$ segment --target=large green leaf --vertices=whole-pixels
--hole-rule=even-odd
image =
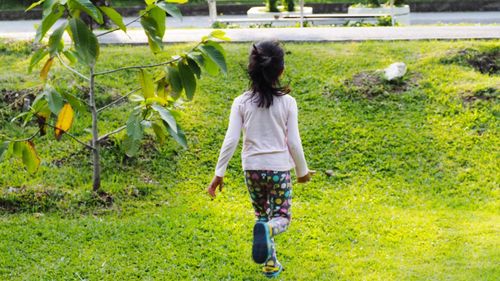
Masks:
[[[128,136],[125,136],[125,137],[122,144],[124,148],[125,152],[128,157],[132,157],[136,155],[140,148],[141,142],[142,141],[138,140],[132,138]]]
[[[127,134],[130,137],[137,140],[141,140],[143,137],[143,128],[141,123],[142,119],[140,114],[136,112],[133,112],[129,117],[126,124]]]
[[[77,56],[75,55],[75,51],[71,50],[66,50],[68,51],[63,51],[64,56],[68,59],[69,63],[72,64],[76,63],[77,59]]]
[[[33,67],[46,57],[49,53],[49,51],[45,48],[40,48],[33,54],[31,58],[29,68],[28,66],[28,71],[30,74],[33,68]]]
[[[52,12],[52,10],[55,5],[60,3],[60,0],[45,0],[43,3],[42,9],[43,11],[43,17],[44,17]]]
[[[188,146],[187,143],[186,137],[183,130],[182,130],[178,124],[177,125],[177,134],[169,125],[164,122],[170,135],[174,138],[174,140],[180,144],[183,148],[187,149]]]
[[[67,22],[65,22],[55,30],[54,31],[49,38],[49,43],[48,43],[50,55],[54,56],[59,52],[61,52],[64,48],[64,44],[62,41],[62,37],[66,28],[67,24]]]
[[[140,147],[140,143],[143,137],[143,127],[141,123],[142,122],[142,118],[139,112],[133,112],[129,117],[126,124],[127,132],[126,136],[123,143],[125,150],[126,156],[132,157],[136,155]]]
[[[55,115],[58,115],[60,111],[63,106],[63,100],[61,95],[53,88],[49,86],[47,86],[44,91],[47,102],[51,112]]]
[[[188,58],[192,59],[198,66],[206,72],[210,74],[216,74],[217,72],[217,67],[210,58],[206,59],[204,55],[198,52],[190,52],[192,53],[188,53]],[[206,65],[208,62],[208,66]],[[196,73],[194,70],[193,71]]]
[[[153,53],[157,53],[161,51],[163,45],[162,42],[162,37],[160,37],[156,21],[151,17],[146,15],[141,18],[140,22],[148,38],[148,42],[150,47],[153,52]]]
[[[163,38],[165,34],[166,28],[166,16],[165,11],[157,7],[154,7],[149,11],[148,16],[152,18],[156,24],[157,35],[161,38]]]
[[[180,75],[177,68],[172,66],[167,66],[168,80],[172,88],[171,94],[173,98],[179,98],[181,94],[183,89],[182,82]]]
[[[102,24],[103,22],[103,18],[102,14],[96,6],[89,0],[69,0],[70,1],[69,3],[72,8],[76,8],[83,11],[93,18],[97,23]]]
[[[196,80],[192,71],[185,61],[181,61],[178,66],[180,76],[182,83],[182,84],[185,90],[186,97],[190,100],[192,99],[196,90]]]
[[[173,115],[165,108],[161,106],[157,105],[152,105],[152,109],[158,112],[162,120],[164,120],[172,130],[176,133],[178,132],[176,121]]]
[[[63,6],[59,5],[55,5],[55,6],[50,8],[50,12],[43,16],[42,21],[37,30],[35,38],[35,42],[40,42],[48,31],[56,22],[63,14],[64,10]],[[45,14],[45,10],[44,8],[44,12]]]
[[[96,37],[92,31],[87,27],[83,21],[78,18],[74,18],[69,21],[69,24],[72,38],[75,46],[77,56],[81,62],[89,66],[95,65],[97,59],[99,54],[99,46],[98,41]]]
[[[198,47],[198,48],[206,57],[210,58],[213,62],[217,64],[223,72],[223,73],[227,73],[227,67],[224,54],[215,44],[203,44]]]
[[[155,5],[163,10],[173,17],[178,19],[181,20],[182,20],[182,16],[181,12],[177,6],[173,4],[168,4],[164,2],[159,2]]]
[[[100,6],[99,9],[106,14],[107,17],[114,23],[123,31],[126,32],[127,30],[126,25],[124,24],[122,16],[114,9],[110,7]]]
[[[188,65],[193,73],[195,74],[198,79],[200,79],[201,73],[201,69],[197,62],[194,60],[190,58],[187,58],[187,61]]]
[[[23,163],[29,173],[35,173],[38,169],[40,165],[40,159],[37,153],[34,145],[32,141],[27,141],[25,145],[22,153],[22,157]]]
[[[203,69],[210,75],[215,75],[219,72],[219,68],[217,64],[209,57],[205,54],[202,55],[204,62]]]

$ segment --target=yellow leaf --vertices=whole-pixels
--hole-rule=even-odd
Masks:
[[[42,80],[46,80],[48,75],[48,73],[53,63],[53,57],[49,58],[42,69],[40,73],[40,78],[41,76]]]
[[[66,103],[61,110],[58,116],[55,128],[55,136],[58,141],[61,139],[63,133],[67,132],[71,127],[74,119],[74,111],[69,103]]]

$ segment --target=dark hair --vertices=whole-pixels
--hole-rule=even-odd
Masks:
[[[252,98],[255,98],[259,107],[264,107],[269,108],[273,103],[273,97],[284,95],[289,93],[288,87],[280,87],[279,78],[284,69],[284,52],[278,41],[262,41],[252,45],[249,58],[248,71],[250,79],[250,86],[252,93]]]

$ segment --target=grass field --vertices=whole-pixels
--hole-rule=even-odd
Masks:
[[[463,49],[491,50],[500,46],[500,40],[488,41],[419,41],[415,42],[287,43],[285,82],[290,84],[299,106],[301,136],[310,168],[319,171],[311,183],[294,186],[293,221],[289,231],[277,238],[279,258],[286,268],[281,280],[500,280],[500,225],[499,158],[500,130],[499,75],[483,74],[465,65],[450,62],[455,53]],[[189,141],[190,149],[184,150],[172,140],[160,147],[147,140],[138,158],[128,159],[122,155],[120,135],[107,145],[103,155],[103,187],[114,196],[114,205],[106,208],[90,197],[90,158],[79,145],[68,138],[56,143],[51,133],[35,142],[43,160],[40,171],[32,176],[25,172],[21,163],[13,160],[0,163],[0,280],[264,280],[250,256],[253,216],[237,153],[230,163],[223,194],[211,201],[204,191],[211,178],[225,130],[231,101],[248,86],[244,69],[249,46],[245,44],[225,44],[228,55],[229,76],[202,77],[194,101],[187,103],[180,119]],[[31,124],[24,134],[18,124],[8,122],[16,113],[9,98],[27,88],[36,91],[41,87],[36,71],[28,76],[29,44],[2,42],[0,48],[0,76],[0,138],[19,138],[35,131]],[[409,70],[406,88],[399,93],[385,92],[383,85],[368,85],[369,95],[364,92],[367,88],[346,81],[361,72],[380,69],[396,61],[406,61]],[[102,48],[99,69],[108,69],[126,63],[145,63],[154,61],[146,47],[113,46]],[[136,85],[136,73],[130,73],[100,81],[100,102],[116,98]],[[112,130],[125,122],[130,107],[121,105],[103,113],[102,131]],[[82,139],[88,139],[89,114],[81,113],[71,131]],[[58,67],[55,72],[63,77],[54,83],[63,91],[77,92],[65,71]],[[166,52],[170,55],[188,49],[190,45],[168,45]],[[325,170],[333,170],[333,176],[326,177]]]

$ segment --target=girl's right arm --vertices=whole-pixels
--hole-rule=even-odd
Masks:
[[[298,178],[298,182],[301,183],[309,181],[311,177],[308,169],[303,150],[299,132],[298,123],[298,110],[296,102],[293,97],[289,112],[287,124],[287,142],[288,148],[290,152],[295,163],[296,174]]]
[[[215,190],[219,187],[221,192],[223,185],[223,178],[229,162],[232,157],[239,142],[240,137],[243,123],[243,119],[240,113],[239,108],[239,100],[235,99],[232,105],[231,110],[228,127],[220,152],[214,178],[209,186],[208,190],[207,190],[211,197],[215,197]]]

